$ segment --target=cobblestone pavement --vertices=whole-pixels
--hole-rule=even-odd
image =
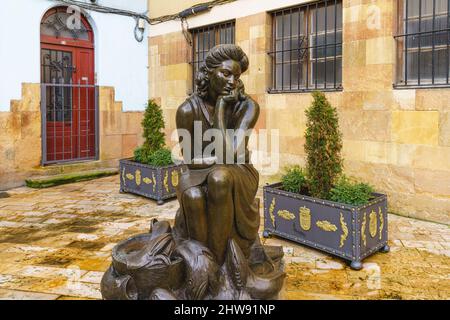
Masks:
[[[0,199],[0,299],[101,299],[99,284],[103,273],[110,264],[110,252],[115,243],[132,235],[147,232],[151,218],[173,220],[178,204],[176,200],[157,207],[155,202],[129,194],[119,194],[117,176],[41,190],[20,188],[9,191],[10,197]],[[266,244],[284,246],[287,278],[281,298],[288,299],[450,299],[450,230],[448,226],[389,215],[389,232],[391,252],[387,254],[378,253],[364,261],[364,270],[352,271],[344,261],[294,243],[276,238],[264,240]]]

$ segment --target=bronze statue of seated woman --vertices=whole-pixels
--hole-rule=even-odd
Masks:
[[[259,178],[258,173],[249,160],[248,139],[244,134],[229,134],[228,130],[235,132],[247,132],[255,127],[259,114],[259,105],[245,94],[240,76],[248,69],[249,61],[242,49],[234,45],[215,46],[208,54],[196,78],[197,91],[178,108],[176,120],[178,130],[183,129],[190,133],[191,153],[183,155],[189,169],[181,175],[177,194],[181,209],[176,221],[183,223],[182,230],[185,236],[203,243],[212,251],[220,265],[224,262],[228,239],[233,238],[242,249],[247,258],[250,253],[250,248],[256,239],[260,221],[258,205],[255,201]],[[214,129],[219,133],[215,138],[223,141],[213,141],[223,147],[220,152],[213,150],[211,156],[205,156],[205,149],[212,143],[206,140],[193,129],[196,122],[202,133]],[[238,159],[244,160],[236,164]]]
[[[284,277],[281,247],[261,246],[258,232],[260,223],[259,202],[255,200],[259,181],[258,172],[250,162],[250,153],[248,149],[249,132],[254,128],[259,116],[259,105],[245,93],[240,76],[248,69],[249,61],[247,56],[239,46],[229,44],[216,46],[208,53],[196,79],[196,92],[177,109],[176,122],[184,159],[187,168],[180,176],[177,192],[180,208],[177,213],[173,230],[167,222],[153,222],[151,232],[121,242],[113,250],[113,262],[102,281],[102,294],[105,299],[270,299],[276,298],[284,282]],[[214,140],[213,149],[209,140],[204,138],[203,133]]]

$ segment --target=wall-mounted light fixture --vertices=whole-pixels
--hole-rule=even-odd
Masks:
[[[136,24],[134,32],[135,38],[138,42],[142,42],[144,38],[144,35],[146,26],[146,22],[144,19],[140,18],[135,18],[136,20]]]

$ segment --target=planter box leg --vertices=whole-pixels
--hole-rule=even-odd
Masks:
[[[267,239],[268,238],[270,238],[271,234],[270,235],[269,231],[265,230],[263,232],[263,237]]]
[[[350,265],[350,268],[354,270],[358,270],[357,271],[362,269],[362,263],[359,261],[352,261]]]
[[[390,252],[390,248],[389,245],[386,244],[385,246],[380,249],[381,254],[382,253],[386,253]]]
[[[157,203],[157,205],[163,205],[164,203],[164,201],[162,200],[158,200]]]

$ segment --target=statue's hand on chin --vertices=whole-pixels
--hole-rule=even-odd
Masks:
[[[224,94],[218,97],[217,101],[217,105],[219,106],[223,105],[224,106],[228,105],[229,106],[234,106],[235,103],[239,101],[239,99],[240,93],[238,88],[235,89],[230,91],[226,95],[224,90]]]

